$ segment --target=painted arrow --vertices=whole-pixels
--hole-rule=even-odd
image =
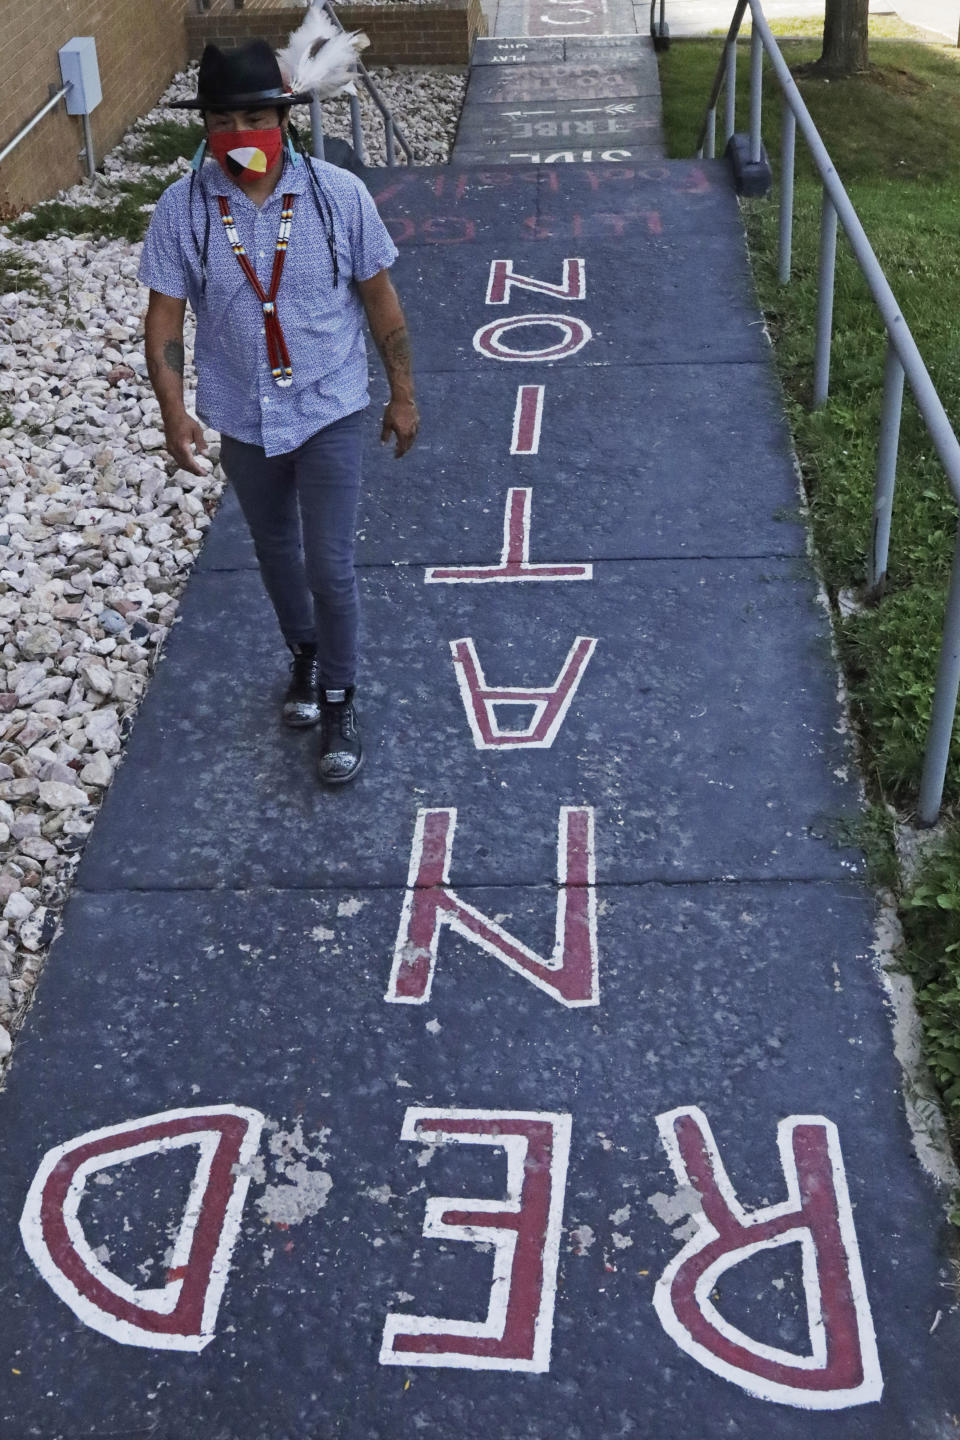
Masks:
[[[605,106],[577,108],[570,111],[571,114],[605,113],[613,115],[631,113],[636,109],[634,103],[617,103]]]

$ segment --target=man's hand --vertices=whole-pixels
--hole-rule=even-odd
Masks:
[[[381,434],[381,443],[388,442],[392,433],[396,438],[395,457],[400,458],[412,447],[419,428],[419,415],[415,403],[411,400],[391,399],[385,408]]]
[[[166,448],[179,467],[195,475],[204,475],[210,472],[198,466],[191,447],[195,444],[198,454],[205,453],[207,446],[201,425],[184,410],[182,413],[164,422]]]

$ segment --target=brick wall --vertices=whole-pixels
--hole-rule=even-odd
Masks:
[[[467,65],[474,37],[489,33],[480,0],[437,0],[424,4],[337,4],[337,15],[347,30],[364,30],[372,44],[362,55],[367,65]],[[211,41],[224,48],[239,45],[255,37],[263,37],[276,47],[285,44],[290,33],[301,23],[306,10],[276,5],[275,0],[246,0],[242,10],[222,8],[205,14],[189,13],[185,19],[190,57],[199,57],[206,42]]]
[[[0,0],[0,149],[24,126],[49,98],[49,86],[62,87],[57,49],[74,36],[95,37],[104,99],[90,116],[96,160],[116,143],[134,119],[152,107],[175,72],[185,66],[187,55],[183,17],[195,8],[195,0]],[[85,177],[86,170],[78,153],[83,147],[82,118],[67,115],[62,100],[0,165],[0,218],[7,218]]]

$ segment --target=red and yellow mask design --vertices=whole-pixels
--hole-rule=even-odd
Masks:
[[[252,181],[262,178],[276,163],[281,157],[283,145],[283,134],[280,126],[268,129],[240,131],[214,131],[208,138],[209,149],[229,177],[235,180]]]

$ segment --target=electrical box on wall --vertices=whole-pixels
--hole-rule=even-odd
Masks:
[[[94,37],[74,37],[58,51],[63,83],[70,86],[65,97],[67,113],[73,115],[89,114],[102,100],[102,92]]]

